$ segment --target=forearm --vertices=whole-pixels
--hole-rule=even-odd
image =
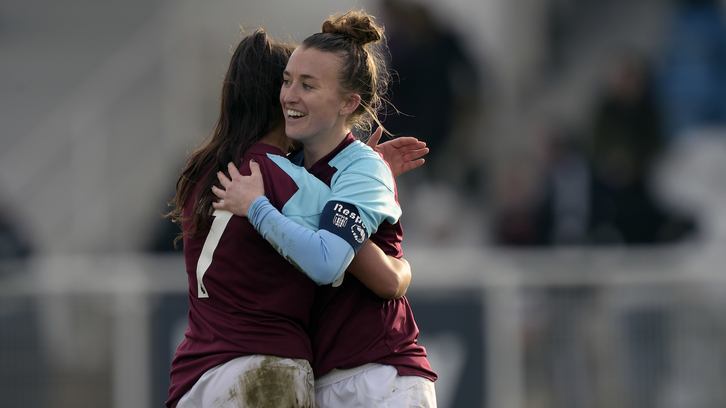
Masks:
[[[409,263],[404,259],[399,259],[385,254],[380,248],[370,241],[366,241],[348,267],[348,271],[352,273],[367,287],[382,298],[389,299],[395,299],[403,296],[406,292],[411,280],[411,271]]]
[[[323,230],[316,232],[295,223],[287,218],[271,205],[266,197],[258,197],[250,206],[247,216],[257,231],[284,257],[318,284],[323,285],[333,283],[346,269],[355,255],[353,248],[343,239],[327,231]]]

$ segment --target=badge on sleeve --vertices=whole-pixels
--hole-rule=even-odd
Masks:
[[[344,239],[352,246],[356,254],[368,237],[368,232],[360,216],[356,206],[348,203],[333,201],[329,201],[324,208],[320,220],[320,229],[324,229]]]

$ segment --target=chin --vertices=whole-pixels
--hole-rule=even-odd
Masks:
[[[295,142],[299,143],[303,142],[309,138],[305,135],[300,133],[293,130],[288,135],[287,133],[288,138],[289,138]],[[288,130],[286,128],[286,134]]]

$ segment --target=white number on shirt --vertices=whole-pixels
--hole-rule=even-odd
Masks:
[[[205,274],[212,262],[212,258],[221,237],[233,214],[225,210],[215,210],[213,214],[215,217],[210,228],[209,234],[207,236],[197,263],[196,273],[198,286],[198,298],[208,298],[209,294],[203,283],[203,278]]]

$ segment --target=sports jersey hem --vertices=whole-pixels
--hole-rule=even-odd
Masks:
[[[426,357],[422,356],[393,355],[381,359],[375,360],[378,364],[390,365],[396,368],[400,376],[417,376],[426,378],[432,381],[436,381],[439,377],[431,367]]]
[[[370,363],[350,369],[335,369],[320,378],[315,380],[315,388],[324,387],[339,382],[357,375],[376,367],[381,366],[381,364],[375,363]]]
[[[409,367],[394,366],[397,370],[399,376],[415,376],[425,378],[433,382],[438,379],[438,375],[432,375],[425,371]]]

